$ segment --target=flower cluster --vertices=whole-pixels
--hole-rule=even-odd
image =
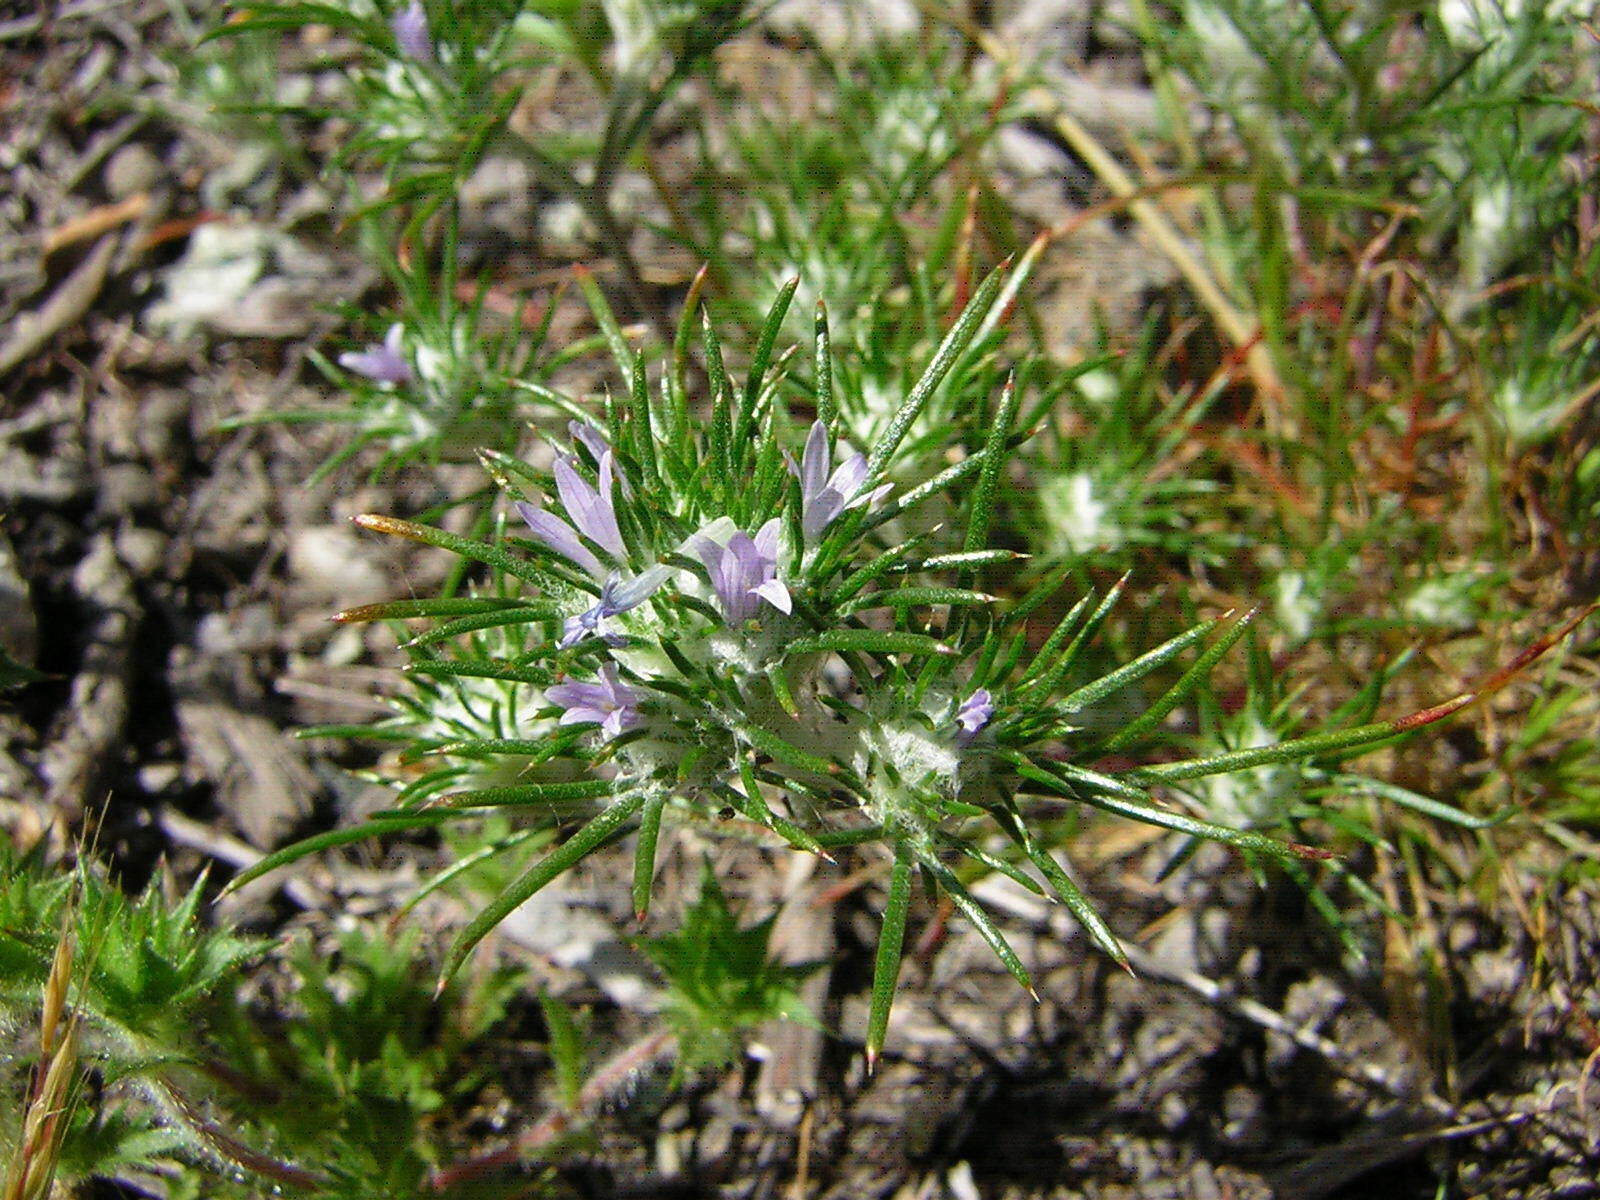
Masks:
[[[522,692],[532,721],[503,734],[428,745],[436,782],[409,783],[399,820],[421,801],[463,818],[510,805],[560,821],[577,801],[591,805],[589,821],[494,898],[457,937],[447,965],[453,971],[482,937],[538,889],[620,832],[638,828],[634,902],[642,916],[649,905],[656,845],[668,811],[712,821],[731,811],[803,851],[878,843],[892,862],[867,1035],[869,1056],[883,1044],[916,873],[945,894],[1025,987],[1029,972],[954,868],[964,859],[1061,900],[1109,955],[1123,954],[1109,927],[1032,829],[1029,805],[1076,803],[1278,858],[1313,853],[1287,842],[1191,817],[1158,801],[1153,789],[1171,783],[1391,736],[1390,725],[1183,760],[1108,770],[1150,739],[1248,627],[1248,614],[1205,622],[1100,676],[1088,669],[1085,648],[1112,611],[1119,591],[1079,598],[1049,631],[1033,626],[1066,579],[1059,571],[1005,605],[974,586],[982,572],[1003,572],[1020,556],[986,543],[1000,480],[1016,445],[1017,389],[966,394],[968,442],[930,480],[905,480],[907,465],[932,459],[919,425],[925,406],[1018,281],[1006,268],[986,279],[873,444],[838,456],[827,393],[795,388],[768,344],[755,355],[742,389],[730,380],[708,325],[703,346],[710,412],[703,422],[690,417],[691,380],[679,355],[656,390],[623,346],[615,347],[631,401],[572,424],[548,474],[497,451],[483,458],[520,519],[486,542],[390,517],[361,517],[362,525],[420,540],[488,566],[493,575],[478,594],[373,606],[345,618],[432,618],[437,624],[413,643],[455,643],[458,654],[420,659],[413,669],[431,679],[485,679]],[[1093,713],[1191,652],[1201,659],[1134,718],[1095,719]],[[926,514],[925,501],[961,488],[968,499],[964,531],[949,537],[949,508]],[[796,464],[789,392],[817,399]],[[481,784],[484,758],[515,761],[516,781]],[[487,631],[516,629],[515,654],[481,653]],[[384,370],[401,349],[388,341],[350,369]],[[962,386],[987,385],[995,376],[968,368]],[[833,377],[821,338],[817,379]],[[470,756],[471,773],[451,766],[453,756]],[[781,328],[783,296],[767,327]]]

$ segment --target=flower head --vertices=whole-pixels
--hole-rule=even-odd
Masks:
[[[890,485],[883,485],[868,493],[858,494],[867,474],[867,461],[865,455],[858,453],[845,460],[830,474],[831,454],[826,426],[819,419],[813,425],[808,436],[799,473],[802,493],[802,534],[807,542],[813,542],[838,515],[847,509],[875,502],[888,492]]]
[[[348,351],[339,355],[338,362],[341,367],[376,382],[399,386],[411,383],[414,378],[414,371],[404,351],[403,338],[404,329],[400,323],[394,323],[389,329],[382,343],[372,345],[361,351]]]
[[[992,718],[995,708],[991,694],[987,688],[980,688],[967,697],[957,708],[955,718],[959,728],[956,738],[957,745],[968,746]]]
[[[755,615],[760,600],[765,600],[785,614],[792,612],[792,600],[786,585],[775,577],[780,521],[774,518],[763,525],[753,539],[742,531],[735,531],[724,546],[708,537],[699,537],[694,544],[706,567],[726,622],[730,625],[741,624]]]
[[[412,0],[405,7],[397,11],[392,18],[391,27],[398,47],[402,54],[413,61],[430,64],[436,61],[425,8],[421,0]]]
[[[547,688],[545,694],[548,699],[566,710],[558,721],[560,725],[596,722],[607,739],[613,738],[643,721],[635,706],[644,698],[639,691],[620,681],[615,663],[607,662],[600,667],[600,682],[567,682]]]

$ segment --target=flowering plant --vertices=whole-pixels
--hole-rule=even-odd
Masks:
[[[493,927],[563,871],[630,829],[635,834],[634,906],[642,918],[650,904],[657,841],[670,816],[737,814],[800,849],[828,857],[847,846],[880,846],[891,872],[875,969],[866,1051],[872,1061],[883,1047],[916,873],[951,900],[1025,988],[1027,968],[957,872],[963,861],[1065,903],[1099,947],[1120,960],[1118,940],[1061,861],[1034,835],[1036,809],[1069,801],[1276,858],[1324,857],[1321,851],[1199,818],[1163,802],[1157,791],[1169,783],[1277,762],[1334,757],[1398,734],[1406,722],[1383,722],[1194,758],[1132,765],[1159,740],[1163,719],[1195,692],[1247,628],[1253,612],[1208,619],[1109,671],[1092,671],[1085,651],[1123,589],[1081,596],[1047,632],[1034,626],[1068,578],[1061,569],[1008,604],[977,586],[985,572],[1006,572],[1022,556],[990,544],[990,527],[1005,466],[1019,443],[1017,388],[965,397],[982,444],[952,446],[951,467],[907,487],[897,481],[902,438],[980,330],[996,322],[1023,266],[1003,266],[982,283],[877,441],[862,449],[839,444],[825,320],[810,381],[773,354],[793,285],[772,308],[741,387],[728,372],[710,321],[701,322],[709,419],[697,420],[691,401],[689,310],[681,321],[675,355],[653,388],[646,363],[618,336],[612,347],[627,390],[591,409],[563,399],[573,416],[548,473],[498,451],[482,458],[509,503],[490,541],[380,514],[357,523],[447,550],[490,569],[472,593],[373,605],[340,614],[340,620],[432,619],[433,627],[413,639],[413,674],[427,683],[493,681],[525,715],[521,727],[452,740],[418,739],[414,756],[431,765],[400,791],[396,810],[268,856],[244,880],[320,847],[380,832],[523,809],[554,823],[586,804],[585,823],[496,895],[453,940],[446,978]],[[920,505],[940,492],[966,499],[960,540],[919,521]],[[1152,700],[1140,686],[1190,655],[1194,661]],[[1109,722],[1106,704],[1133,696],[1136,716]],[[515,766],[486,777],[485,760]]]

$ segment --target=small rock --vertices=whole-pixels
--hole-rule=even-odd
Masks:
[[[134,463],[113,463],[99,470],[96,477],[97,502],[103,513],[128,513],[138,509],[148,509],[160,504],[160,494],[154,478],[144,466]]]
[[[27,583],[20,574],[12,544],[0,527],[0,646],[19,662],[30,666],[37,660],[37,623]]]
[[[384,599],[394,589],[386,574],[370,561],[368,549],[349,527],[328,525],[307,527],[294,534],[288,546],[289,568],[299,584],[318,597],[351,605]]]
[[[204,654],[217,656],[241,652],[257,652],[271,649],[276,642],[277,623],[270,604],[254,603],[229,611],[209,614],[200,621],[197,630],[197,643]]]
[[[116,552],[135,577],[147,578],[157,575],[163,563],[168,539],[158,531],[134,526],[128,526],[119,530],[115,539]]]
[[[107,193],[114,199],[121,199],[153,189],[164,175],[164,168],[155,155],[145,146],[139,143],[130,143],[121,147],[111,155],[104,169],[104,183]]]
[[[149,794],[157,794],[165,792],[174,787],[183,775],[182,765],[174,762],[156,762],[140,767],[137,774],[138,783],[142,790]]]

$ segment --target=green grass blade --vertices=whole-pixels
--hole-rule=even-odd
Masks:
[[[949,897],[952,903],[974,926],[1012,976],[1037,1000],[1030,976],[1020,959],[988,914],[953,873],[930,854],[917,856],[919,864]]]
[[[1093,757],[1115,751],[1131,743],[1154,728],[1179,704],[1203,684],[1215,666],[1241,638],[1259,611],[1258,607],[1225,619],[1228,623],[1221,636],[1203,652],[1192,667],[1161,697],[1136,718],[1106,740]]]
[[[438,987],[441,991],[459,969],[473,949],[488,933],[537,892],[619,832],[648,801],[645,792],[633,792],[622,797],[600,813],[493,899],[453,940],[440,976]]]
[[[1009,260],[995,268],[980,286],[970,302],[942,341],[933,358],[868,455],[867,479],[877,479],[939,385],[971,342],[1003,283],[1010,266]]]
[[[603,292],[589,270],[578,264],[574,269],[579,286],[605,339],[622,379],[631,383],[635,368],[635,358],[621,327]]]

